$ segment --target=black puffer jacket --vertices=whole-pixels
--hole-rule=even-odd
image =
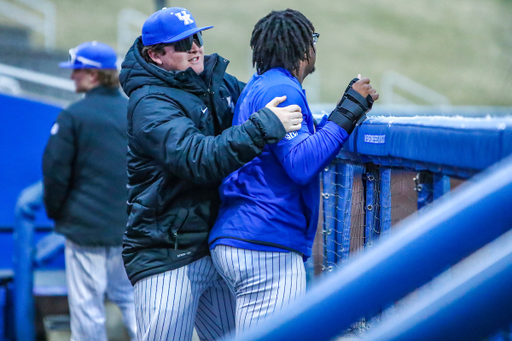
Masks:
[[[118,88],[113,89],[99,86],[86,93],[83,99],[71,105],[60,113],[53,128],[43,156],[44,202],[48,216],[55,221],[55,229],[76,244],[84,246],[121,246],[126,224],[126,201],[127,197],[126,184],[127,178],[125,164],[127,138],[126,137],[126,109],[128,101]]]
[[[122,66],[120,80],[125,93],[130,97],[128,111],[128,222],[123,244],[123,256],[128,276],[133,284],[145,277],[184,266],[208,254],[208,234],[217,216],[219,204],[218,186],[223,178],[260,154],[265,143],[274,143],[283,138],[286,132],[277,117],[267,108],[252,115],[249,121],[242,125],[230,128],[235,105],[243,86],[236,78],[225,73],[229,61],[217,55],[205,56],[205,71],[199,76],[190,68],[185,71],[169,72],[144,61],[140,54],[143,45],[139,37],[128,52]]]

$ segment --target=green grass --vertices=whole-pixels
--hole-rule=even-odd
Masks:
[[[378,90],[383,72],[393,70],[410,78],[448,97],[454,105],[512,105],[512,0],[307,0],[186,0],[180,1],[168,0],[169,6],[182,6],[192,11],[199,25],[212,25],[216,27],[205,34],[205,53],[217,52],[232,61],[228,71],[243,80],[247,80],[251,74],[249,41],[252,29],[257,20],[273,9],[278,10],[289,8],[300,10],[314,23],[317,32],[321,32],[317,56],[317,73],[304,83],[310,94],[318,93],[316,100],[323,102],[336,102],[350,79],[360,73],[371,78],[374,85]],[[153,12],[154,1],[148,0],[54,0],[58,13],[57,46],[65,50],[84,41],[97,40],[116,46],[117,32],[117,15],[122,8],[131,7],[148,15]],[[34,36],[36,43],[41,44],[40,38]]]

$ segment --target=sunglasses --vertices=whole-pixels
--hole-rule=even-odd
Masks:
[[[318,41],[320,34],[318,33],[313,33],[312,37],[313,41],[313,46],[314,44],[315,46]]]
[[[176,52],[185,52],[190,51],[194,42],[196,43],[199,48],[203,45],[203,41],[201,32],[198,32],[194,34],[178,41],[172,43]]]

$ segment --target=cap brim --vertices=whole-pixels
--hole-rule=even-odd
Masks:
[[[213,26],[205,26],[207,27],[194,28],[190,30],[183,32],[180,34],[168,40],[160,42],[163,43],[172,43],[178,41],[194,34],[198,32],[213,28]]]
[[[117,66],[103,67],[99,67],[90,65],[86,65],[82,64],[83,65],[72,64],[68,62],[60,62],[59,65],[60,68],[73,69],[103,69],[107,70],[111,69],[116,70],[117,68]]]
[[[67,62],[60,62],[59,65],[60,68],[73,69],[79,69],[84,67],[83,65],[79,65],[71,64],[72,63],[65,61]]]

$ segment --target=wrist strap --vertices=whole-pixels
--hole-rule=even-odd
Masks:
[[[339,102],[334,110],[329,117],[329,120],[334,122],[345,130],[350,134],[353,130],[360,119],[364,118],[366,113],[372,108],[374,102],[371,96],[369,95],[365,98],[352,88],[352,85],[360,79],[354,78],[348,85],[342,98]]]

